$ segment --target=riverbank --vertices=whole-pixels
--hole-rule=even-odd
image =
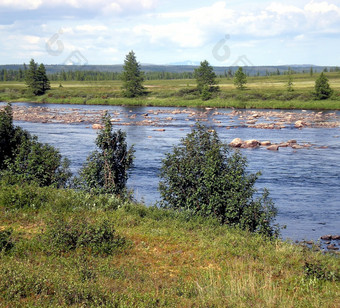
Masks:
[[[293,91],[287,91],[288,76],[284,75],[265,77],[248,77],[247,89],[243,90],[236,89],[232,79],[218,78],[220,92],[213,95],[213,98],[207,101],[202,101],[195,89],[197,83],[192,79],[170,80],[148,80],[144,82],[148,93],[144,97],[131,99],[122,97],[121,90],[122,83],[118,81],[68,81],[52,82],[51,89],[44,95],[36,97],[27,97],[25,93],[26,85],[22,82],[0,82],[0,101],[21,102],[39,102],[59,104],[111,105],[116,106],[143,106],[176,107],[201,107],[224,108],[252,109],[331,110],[340,110],[340,73],[326,73],[334,93],[330,99],[324,100],[315,100],[313,94],[315,81],[317,74],[310,76],[306,74],[294,75]]]
[[[102,305],[108,307],[206,307],[338,307],[340,295],[340,259],[332,253],[323,254],[302,246],[275,240],[271,241],[260,236],[218,225],[216,221],[198,218],[189,220],[183,215],[120,200],[113,197],[97,197],[71,191],[25,186],[2,186],[0,197],[0,231],[12,229],[11,235],[5,238],[14,246],[1,256],[0,271],[0,305],[37,306],[93,306]],[[48,241],[52,233],[48,227],[57,223],[60,228],[59,234],[66,236],[68,230],[78,230],[85,225],[89,228],[97,227],[99,237],[104,220],[114,228],[116,237],[121,239],[121,245],[109,253],[98,253],[84,242],[82,246],[73,249],[57,246],[64,242]],[[63,229],[63,223],[69,227]]]

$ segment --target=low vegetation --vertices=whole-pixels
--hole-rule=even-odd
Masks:
[[[69,104],[83,104],[149,106],[204,107],[220,107],[272,109],[319,109],[340,110],[340,72],[329,72],[323,74],[328,78],[330,87],[334,91],[328,99],[317,100],[315,96],[315,81],[321,75],[315,72],[312,77],[308,74],[279,75],[271,76],[247,77],[246,88],[241,91],[236,88],[232,78],[216,78],[220,91],[209,91],[209,100],[202,100],[201,94],[197,89],[197,85],[195,79],[159,80],[145,80],[144,84],[147,94],[137,98],[127,98],[122,95],[122,81],[117,80],[107,81],[63,81],[51,82],[51,88],[44,95],[32,97],[26,93],[26,85],[22,82],[0,82],[0,101],[24,101]]]
[[[43,187],[45,197],[38,209],[34,205],[34,201],[28,195],[20,208],[11,205],[9,195],[14,187],[4,181],[0,183],[0,242],[2,246],[0,257],[0,306],[41,307],[82,307],[86,306],[127,307],[338,307],[340,303],[340,262],[337,256],[312,251],[304,247],[283,242],[277,239],[269,240],[260,235],[222,225],[217,220],[198,217],[189,218],[183,213],[139,205],[108,195],[94,196],[84,192]],[[27,187],[16,186],[15,191],[20,195],[27,194]]]

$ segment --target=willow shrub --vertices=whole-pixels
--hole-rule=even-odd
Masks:
[[[162,199],[160,203],[162,207],[188,212],[192,215],[200,215],[217,218],[221,224],[226,224],[269,236],[278,235],[278,226],[272,226],[277,211],[266,189],[260,197],[256,198],[257,191],[254,186],[261,173],[251,174],[246,173],[247,161],[239,151],[231,152],[228,146],[221,142],[216,132],[201,125],[197,124],[193,131],[183,138],[178,146],[173,147],[173,153],[168,153],[162,163],[159,188]]]

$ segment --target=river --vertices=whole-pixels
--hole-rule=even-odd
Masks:
[[[277,151],[269,151],[263,147],[255,149],[240,149],[248,160],[248,171],[252,173],[259,171],[262,173],[256,185],[259,190],[265,187],[269,189],[270,195],[278,209],[277,223],[287,226],[281,232],[283,239],[302,240],[318,240],[323,234],[339,234],[340,225],[340,127],[308,127],[298,130],[292,125],[286,125],[281,129],[258,129],[243,125],[240,119],[230,117],[230,109],[207,110],[190,108],[190,112],[173,112],[189,110],[182,108],[138,107],[86,106],[17,103],[13,106],[56,108],[54,109],[74,108],[85,112],[107,110],[111,113],[115,113],[131,123],[140,118],[149,118],[150,113],[159,120],[156,125],[118,125],[113,127],[126,131],[129,145],[134,145],[136,157],[128,184],[129,188],[133,189],[136,199],[141,200],[148,205],[153,204],[159,199],[158,186],[158,174],[162,159],[191,129],[197,119],[189,113],[204,114],[203,124],[210,126],[217,131],[221,140],[228,143],[236,137],[245,139],[269,140],[277,143],[293,139],[311,146],[302,149],[282,148]],[[24,121],[15,121],[15,124],[38,136],[41,142],[46,142],[58,148],[63,155],[70,159],[73,173],[77,172],[90,152],[95,148],[94,143],[97,133],[89,123],[36,123]],[[298,114],[303,111],[280,111],[284,113]]]

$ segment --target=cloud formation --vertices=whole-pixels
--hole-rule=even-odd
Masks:
[[[143,62],[165,63],[183,60],[201,60],[205,58],[214,62],[211,51],[215,44],[227,35],[231,35],[228,43],[234,56],[251,53],[254,58],[252,62],[262,64],[267,60],[276,65],[280,60],[289,63],[295,57],[300,61],[297,55],[302,52],[306,59],[304,63],[318,63],[315,54],[327,54],[328,61],[340,62],[339,56],[334,52],[339,46],[337,37],[340,33],[340,0],[289,0],[285,2],[265,0],[256,2],[242,1],[242,8],[235,6],[234,1],[219,1],[213,2],[206,0],[197,1],[189,0],[184,4],[179,0],[166,1],[158,0],[29,0],[25,1],[13,0],[0,0],[0,25],[0,43],[3,49],[0,53],[1,59],[11,59],[21,61],[25,50],[33,50],[37,54],[41,54],[46,62],[54,63],[57,59],[44,54],[44,44],[60,29],[64,30],[59,35],[65,46],[65,52],[70,52],[75,48],[87,54],[90,63],[112,63],[116,58],[121,63],[125,54],[132,49],[136,50]],[[285,48],[289,51],[286,55],[277,54]],[[327,49],[320,41],[329,46]],[[97,57],[100,52],[104,57]],[[28,52],[26,58],[32,57]]]

